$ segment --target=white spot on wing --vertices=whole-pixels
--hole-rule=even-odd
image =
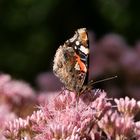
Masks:
[[[68,40],[72,43],[73,43],[77,37],[77,34],[76,34],[71,38]]]
[[[84,47],[84,46],[81,45],[80,47],[80,51],[86,54],[86,55],[89,54],[89,49]]]
[[[75,46],[74,47],[77,51],[77,46]]]
[[[80,70],[79,64],[77,63],[76,63],[74,68],[77,70]]]
[[[80,45],[79,41],[76,41],[75,43],[77,46]]]

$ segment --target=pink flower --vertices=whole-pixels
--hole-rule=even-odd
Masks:
[[[93,129],[96,133],[97,131],[97,120],[100,119],[107,110],[110,105],[107,100],[105,92],[98,91],[98,94],[94,94],[97,93],[92,91],[86,93],[78,98],[74,93],[67,90],[62,90],[60,94],[58,95],[44,106],[39,108],[41,109],[36,112],[35,112],[30,116],[23,120],[24,119],[19,119],[15,120],[12,122],[8,123],[7,128],[6,126],[5,136],[8,138],[21,138],[21,133],[23,138],[24,137],[28,137],[36,139],[40,139],[44,140],[45,139],[49,140],[56,139],[60,139],[73,140],[77,139],[78,140],[85,139],[92,137],[96,137],[97,133],[91,135]],[[87,95],[86,101],[86,103],[84,99]],[[93,98],[88,98],[91,97]]]
[[[115,102],[117,106],[118,111],[121,113],[122,113],[122,115],[130,117],[134,117],[140,110],[140,101],[136,101],[136,100],[132,98],[130,101],[129,97],[125,97],[125,99],[122,98],[118,99],[114,99]]]
[[[0,138],[1,140],[5,140],[3,133],[4,130],[6,126],[5,127],[5,122],[11,121],[17,118],[16,114],[10,111],[10,110],[9,106],[5,104],[1,104],[0,107]]]
[[[42,130],[42,126],[45,120],[45,118],[43,112],[40,110],[35,112],[30,116],[29,116],[25,119],[20,118],[6,123],[6,128],[5,128],[6,130],[4,134],[6,138],[11,139],[16,139],[29,138],[31,139],[34,135],[36,132],[37,134]],[[43,127],[44,129],[44,126]]]
[[[134,117],[139,110],[140,102],[133,99],[130,100],[127,96],[124,100],[123,98],[119,99],[114,99],[116,106],[112,105],[110,101],[114,101],[106,97],[107,94],[103,91],[99,90],[89,90],[78,96],[76,93],[62,88],[62,91],[53,97],[54,96],[41,96],[48,99],[38,108],[38,111],[34,111],[32,115],[28,116],[24,119],[21,118],[8,122],[5,128],[4,134],[6,138],[13,140],[14,139],[24,139],[31,140],[29,139],[38,140],[61,140],[59,139],[68,140],[87,140],[89,139],[94,140],[98,140],[103,138],[106,139],[121,139],[138,138],[140,135],[139,123],[134,121]],[[101,133],[104,132],[104,135]]]
[[[134,122],[132,118],[128,117],[126,117],[126,118],[120,115],[116,111],[114,112],[111,110],[107,112],[98,123],[100,128],[103,129],[103,130],[106,134],[109,139],[126,139],[131,138],[129,139],[133,138],[134,135],[135,137],[134,128]]]
[[[137,139],[140,139],[140,121],[139,121],[135,123],[135,131]]]
[[[34,98],[35,94],[34,95],[34,91],[30,86],[30,85],[22,81],[17,80],[13,80],[10,76],[5,74],[1,74],[0,77],[0,94],[2,94],[2,96],[6,96],[6,98],[11,98],[9,99],[16,103],[20,103],[23,97],[24,98]]]
[[[36,103],[36,97],[35,92],[31,87],[30,85],[25,82],[17,80],[12,79],[9,75],[3,74],[1,74],[0,77],[0,94],[1,98],[0,99],[0,103],[6,104],[9,105],[10,110],[15,112],[18,116],[22,116],[22,117],[26,116],[32,112]]]

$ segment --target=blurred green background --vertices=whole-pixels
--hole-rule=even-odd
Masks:
[[[28,81],[33,82],[35,77],[38,73],[52,69],[52,64],[53,56],[55,52],[59,45],[64,43],[64,41],[71,37],[76,29],[80,27],[86,27],[96,33],[96,37],[99,38],[103,35],[110,32],[114,32],[123,35],[130,44],[134,44],[136,40],[138,40],[140,36],[140,1],[136,0],[96,0],[88,0],[84,1],[76,0],[72,0],[68,1],[62,0],[57,1],[55,0],[1,0],[0,3],[0,68],[1,72],[5,72],[10,74],[18,78],[24,79]]]

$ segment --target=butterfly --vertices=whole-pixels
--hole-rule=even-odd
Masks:
[[[76,93],[80,93],[87,84],[88,82],[89,56],[89,45],[87,29],[85,28],[81,28],[76,31],[75,32],[74,36],[69,39],[62,45],[57,49],[54,59],[53,70],[54,73],[60,80],[65,86],[68,90],[78,92]]]

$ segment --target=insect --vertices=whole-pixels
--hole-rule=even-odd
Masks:
[[[88,81],[88,76],[89,58],[89,47],[88,34],[86,28],[81,28],[76,31],[75,32],[74,36],[69,39],[62,45],[58,48],[55,55],[54,60],[53,70],[55,74],[65,86],[68,89],[75,92],[80,93],[83,89],[83,87],[87,85]]]
[[[60,80],[65,86],[66,88],[79,94],[89,89],[92,89],[93,84],[94,84],[110,80],[118,77],[116,76],[115,76],[103,79],[95,82],[92,80],[88,82],[89,64],[89,47],[88,34],[86,28],[81,28],[76,31],[75,32],[74,36],[69,39],[62,45],[57,49],[54,59],[54,63],[53,68],[54,73]]]

